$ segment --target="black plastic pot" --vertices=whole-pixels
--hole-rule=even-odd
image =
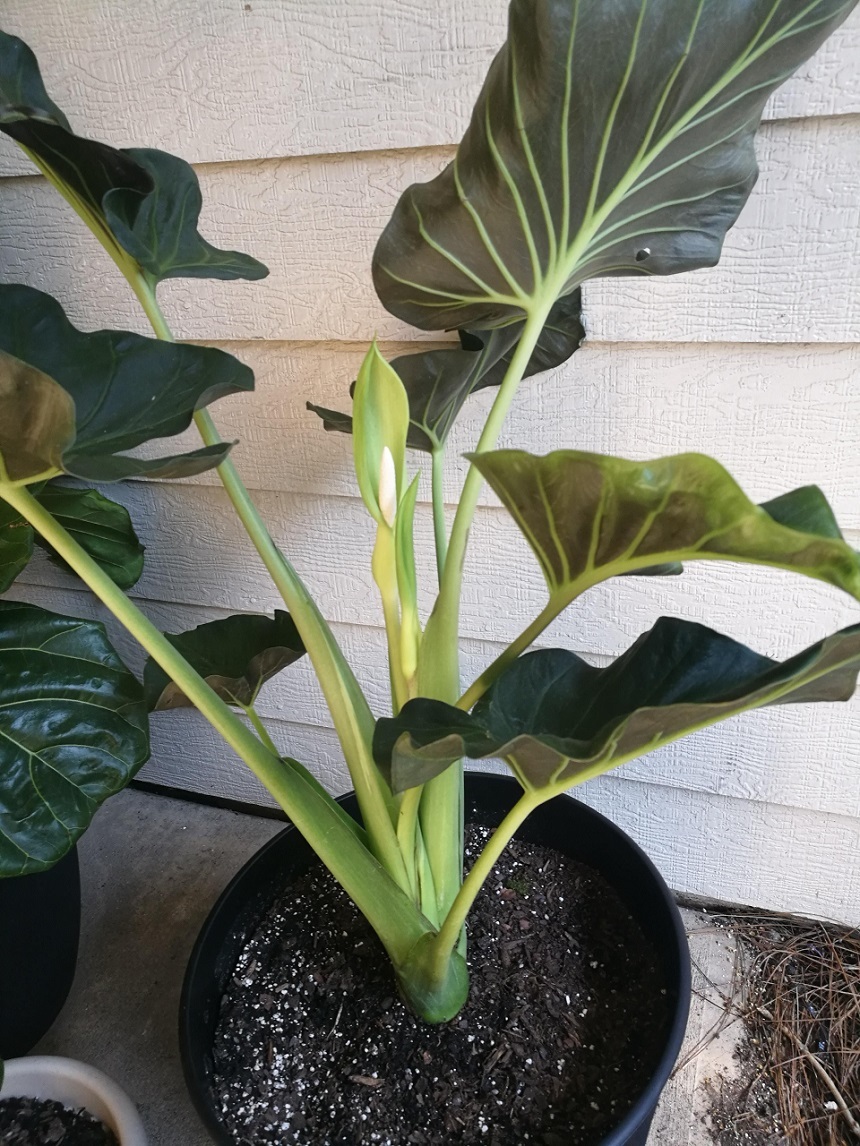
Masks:
[[[660,1095],[675,1064],[685,1031],[690,1001],[690,959],[685,932],[677,906],[660,874],[642,850],[612,822],[569,796],[561,796],[540,807],[529,818],[516,837],[555,849],[598,870],[612,884],[652,944],[662,964],[672,1019],[660,1060],[641,1096],[618,1127],[593,1146],[644,1146]],[[215,1144],[233,1146],[234,1141],[222,1127],[211,1090],[212,1050],[221,997],[250,930],[280,889],[318,860],[295,829],[287,828],[258,852],[230,883],[209,915],[194,947],[184,983],[180,1009],[180,1044],[185,1077],[192,1099]],[[521,789],[513,778],[471,772],[466,778],[466,820],[491,827],[497,825],[519,796]],[[358,814],[354,796],[346,796],[340,801],[352,815]]]
[[[80,878],[77,850],[73,850],[47,872],[0,880],[0,1058],[11,1059],[25,1055],[48,1030],[64,1005],[73,981],[77,960],[81,912]]]

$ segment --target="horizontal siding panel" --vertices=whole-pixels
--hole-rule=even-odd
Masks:
[[[193,6],[165,0],[98,0],[59,5],[55,0],[6,0],[3,6],[3,29],[26,38],[39,56],[50,91],[79,129],[119,146],[152,145],[200,162],[450,144],[461,138],[488,64],[505,36],[506,3],[502,0],[452,0],[428,5],[411,0],[356,0],[333,11],[331,3],[308,4],[303,0],[214,0]],[[768,117],[787,118],[860,112],[860,78],[856,67],[860,46],[860,21],[856,12],[812,60],[775,96],[765,112]],[[25,169],[20,155],[4,139],[0,145],[0,173],[15,174]]]
[[[860,346],[713,344],[697,345],[588,343],[561,368],[523,383],[499,444],[542,454],[561,448],[576,448],[640,459],[687,451],[713,453],[758,501],[800,486],[816,482],[825,489],[844,527],[860,528],[860,457],[855,436],[860,422]],[[224,438],[239,441],[232,456],[249,488],[257,490],[353,497],[357,494],[350,436],[324,432],[319,418],[305,408],[308,401],[348,412],[352,408],[348,392],[366,351],[365,345],[336,343],[296,344],[258,342],[217,344],[246,363],[256,372],[256,394],[226,398],[211,408]],[[455,502],[467,468],[462,455],[474,448],[496,391],[486,390],[472,397],[456,422],[447,453],[446,500]],[[405,344],[381,344],[386,358],[424,348]],[[192,480],[198,485],[220,486],[218,475],[211,471]],[[192,428],[181,440],[191,448],[200,442]],[[429,478],[424,477],[419,498],[429,499]],[[420,454],[411,454],[410,464],[427,469]],[[481,503],[498,504],[485,486]]]
[[[815,120],[768,126],[759,147],[764,175],[737,228],[730,233],[720,268],[656,281],[602,280],[586,285],[586,317],[591,338],[602,341],[854,342],[860,334],[860,204],[856,192],[860,154],[860,120]],[[432,177],[450,156],[447,149],[265,161],[205,167],[200,170],[206,204],[204,234],[222,246],[247,250],[270,265],[271,277],[257,284],[174,279],[162,287],[163,306],[177,336],[192,339],[321,340],[417,339],[420,334],[384,312],[373,291],[369,267],[373,248],[401,190],[412,181]],[[66,306],[72,319],[87,327],[111,325],[146,331],[136,301],[95,240],[42,179],[35,177],[0,183],[0,278],[48,289]]]
[[[855,862],[860,849],[860,820],[851,817],[759,804],[623,780],[615,776],[605,776],[580,790],[584,799],[632,835],[647,852],[673,888],[686,893],[771,909],[829,918],[854,926],[860,925],[860,866]]]
[[[548,629],[547,641],[582,651],[617,656],[660,616],[668,614],[706,623],[773,656],[787,657],[831,631],[857,622],[857,605],[845,594],[820,582],[756,566],[697,561],[679,578],[621,578],[595,587]],[[132,593],[143,600],[166,601],[244,611],[270,611],[281,603],[220,491],[198,487],[187,489],[138,483],[112,491],[129,509],[147,549],[147,570]],[[256,498],[274,539],[293,560],[330,621],[378,628],[382,618],[368,564],[373,542],[372,522],[359,501],[266,493]],[[508,515],[501,509],[483,508],[476,516],[468,558],[462,605],[462,634],[469,638],[486,638],[490,613],[494,638],[511,641],[543,607],[547,593],[538,565]],[[432,525],[424,513],[416,524],[416,548],[420,580],[419,602],[425,617],[433,602]],[[38,558],[23,575],[26,583],[56,586],[70,585],[69,574]],[[860,535],[848,535],[856,546]]]

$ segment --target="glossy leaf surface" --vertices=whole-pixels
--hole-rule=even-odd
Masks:
[[[381,766],[389,771],[395,792],[423,783],[462,756],[505,758],[527,787],[540,788],[578,783],[690,733],[740,713],[768,705],[809,701],[842,701],[852,697],[860,667],[860,624],[844,630],[779,663],[699,624],[664,617],[607,668],[593,668],[575,654],[560,650],[540,650],[521,656],[478,702],[471,714],[437,701],[419,699],[408,702],[396,718],[379,720],[373,749]]]
[[[184,477],[219,464],[230,448],[226,445],[163,458],[145,460],[127,457],[124,452],[157,438],[174,436],[188,427],[196,410],[228,394],[253,389],[253,372],[229,355],[216,349],[164,342],[121,331],[80,332],[69,322],[59,304],[48,295],[24,286],[0,286],[0,451],[12,480],[42,474],[49,465],[72,475],[96,481],[113,481],[140,474],[162,477]],[[22,372],[20,362],[37,371]]]
[[[246,707],[252,704],[263,684],[303,655],[305,650],[291,617],[285,611],[276,611],[273,618],[261,615],[242,614],[205,624],[182,634],[167,634],[167,638],[224,701],[230,704]],[[153,660],[148,659],[143,682],[150,710],[159,710],[192,706],[182,691]]]
[[[512,0],[507,41],[493,62],[455,159],[436,179],[407,188],[380,240],[374,258],[374,281],[382,302],[393,314],[422,329],[500,325],[544,307],[590,278],[620,275],[665,275],[714,265],[758,174],[753,142],[765,101],[849,14],[855,0]]]
[[[101,624],[59,616],[32,605],[0,601],[0,876],[12,876],[44,870],[63,856],[85,830],[103,800],[126,785],[149,756],[147,717],[141,686],[115,654]]]
[[[410,424],[407,443],[411,448],[430,452],[444,444],[456,418],[469,396],[481,389],[500,386],[525,324],[517,322],[495,330],[459,330],[461,348],[446,348],[399,356],[390,363],[401,378],[409,400]],[[529,377],[551,369],[566,361],[580,346],[585,335],[581,311],[581,292],[577,290],[571,295],[558,300],[552,310],[523,376]],[[348,415],[309,404],[309,408],[323,418],[326,429],[352,433],[352,418]]]
[[[768,503],[778,518],[807,526],[806,532],[782,524],[765,508],[753,504],[719,462],[700,454],[682,454],[643,463],[577,451],[558,451],[544,457],[504,449],[470,457],[513,516],[540,562],[552,598],[562,607],[587,588],[610,577],[672,562],[711,559],[751,562],[791,570],[833,584],[860,600],[860,556],[842,540],[830,509],[820,492],[809,486]]]
[[[190,165],[166,153],[144,149],[120,149],[74,134],[67,118],[47,94],[34,53],[19,38],[0,32],[0,129],[15,140],[43,170],[97,234],[129,255],[153,284],[167,277],[192,277],[260,279],[268,273],[264,265],[247,255],[213,248],[196,231],[202,202],[197,177]]]

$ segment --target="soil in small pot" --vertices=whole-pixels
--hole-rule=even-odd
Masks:
[[[83,1109],[70,1109],[55,1101],[25,1097],[12,1097],[0,1100],[0,1142],[5,1146],[119,1146],[116,1136],[104,1123]]]
[[[649,944],[613,889],[594,871],[550,849],[514,841],[477,899],[469,920],[470,997],[466,1009],[450,1023],[436,1026],[421,1023],[400,1003],[387,959],[363,918],[324,870],[314,868],[273,904],[247,942],[224,996],[214,1047],[213,1091],[227,1131],[243,1146],[296,1143],[305,1146],[436,1146],[443,1143],[491,1146],[595,1146],[615,1127],[646,1085],[660,1056],[670,1018],[665,987]],[[467,863],[488,834],[484,828],[469,828]]]

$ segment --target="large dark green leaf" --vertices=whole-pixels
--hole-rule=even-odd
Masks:
[[[144,460],[125,456],[125,452],[156,438],[175,436],[189,426],[196,410],[227,394],[253,389],[253,373],[230,355],[216,349],[169,343],[119,331],[80,332],[69,322],[59,304],[48,295],[25,286],[0,286],[0,451],[12,480],[44,474],[50,468],[93,481],[113,481],[140,474],[162,477],[185,477],[218,464],[230,448],[226,445],[158,459]]]
[[[460,410],[470,395],[483,388],[500,386],[523,329],[523,322],[516,322],[494,330],[459,330],[461,347],[426,351],[397,357],[390,363],[400,377],[409,399],[411,421],[407,444],[412,448],[431,452],[444,443]],[[581,291],[556,301],[523,375],[528,377],[556,367],[566,360],[577,350],[585,336],[581,310]],[[326,429],[352,433],[351,416],[307,403],[308,407],[323,418]]]
[[[419,699],[408,702],[396,718],[379,720],[373,750],[381,766],[389,772],[395,792],[423,783],[464,755],[474,758],[497,757],[507,760],[527,788],[566,787],[594,776],[688,734],[743,712],[774,704],[848,700],[853,693],[860,668],[860,625],[845,629],[780,664],[696,623],[664,618],[607,668],[594,668],[574,654],[561,650],[541,650],[521,656],[481,699],[470,714],[438,701]]]
[[[122,788],[143,764],[149,755],[147,717],[141,686],[116,655],[101,624],[64,617],[30,605],[0,601],[0,877],[26,874],[48,868],[66,853],[88,825],[102,801]]]
[[[245,254],[217,249],[204,240],[196,228],[202,207],[202,198],[196,174],[188,163],[167,153],[151,149],[130,149],[127,153],[151,176],[154,190],[143,196],[134,189],[119,187],[108,192],[103,199],[104,212],[111,230],[124,250],[132,256],[154,281],[178,277],[257,280],[267,276],[268,270],[262,263]]]
[[[558,451],[541,458],[515,449],[471,455],[471,459],[514,517],[541,564],[551,596],[559,610],[592,585],[612,577],[670,563],[706,559],[751,562],[791,570],[833,584],[860,600],[860,557],[842,539],[826,500],[816,487],[805,487],[760,507],[751,502],[727,471],[716,461],[701,454],[683,454],[641,463],[578,451]],[[806,529],[785,526],[783,520]]]
[[[243,707],[251,705],[265,682],[302,656],[305,650],[294,623],[287,612],[276,610],[274,618],[261,615],[243,614],[208,623],[182,634],[167,634],[168,640],[227,703]],[[193,706],[182,691],[153,660],[148,659],[144,675],[144,686],[150,711]]]
[[[161,152],[142,149],[121,150],[74,134],[65,116],[47,95],[34,54],[20,39],[0,32],[0,128],[23,148],[107,244],[127,253],[153,284],[168,276],[260,279],[269,271],[250,256],[216,250],[196,230],[202,202],[196,176],[188,163]]]
[[[101,567],[121,589],[128,590],[140,579],[144,564],[144,548],[137,536],[127,510],[95,490],[72,488],[51,483],[37,495],[37,499]],[[35,540],[46,548],[55,562],[65,568],[67,564],[37,535]]]
[[[5,592],[28,564],[33,552],[34,537],[31,527],[13,508],[0,499],[0,593]]]
[[[767,97],[827,38],[857,4],[852,0],[512,0],[507,42],[494,60],[455,160],[434,180],[407,189],[377,245],[373,277],[382,302],[394,314],[423,329],[500,325],[528,313],[542,313],[555,298],[591,278],[618,275],[667,275],[717,263],[726,231],[734,224],[758,176],[753,141]]]
[[[137,537],[127,510],[95,490],[75,488],[49,483],[43,488],[38,484],[30,488],[36,498],[115,582],[120,588],[127,590],[135,584],[142,573],[144,548]],[[45,549],[55,563],[64,568],[69,567],[16,511],[0,498],[0,592],[5,591],[26,566],[32,555],[34,543]]]

